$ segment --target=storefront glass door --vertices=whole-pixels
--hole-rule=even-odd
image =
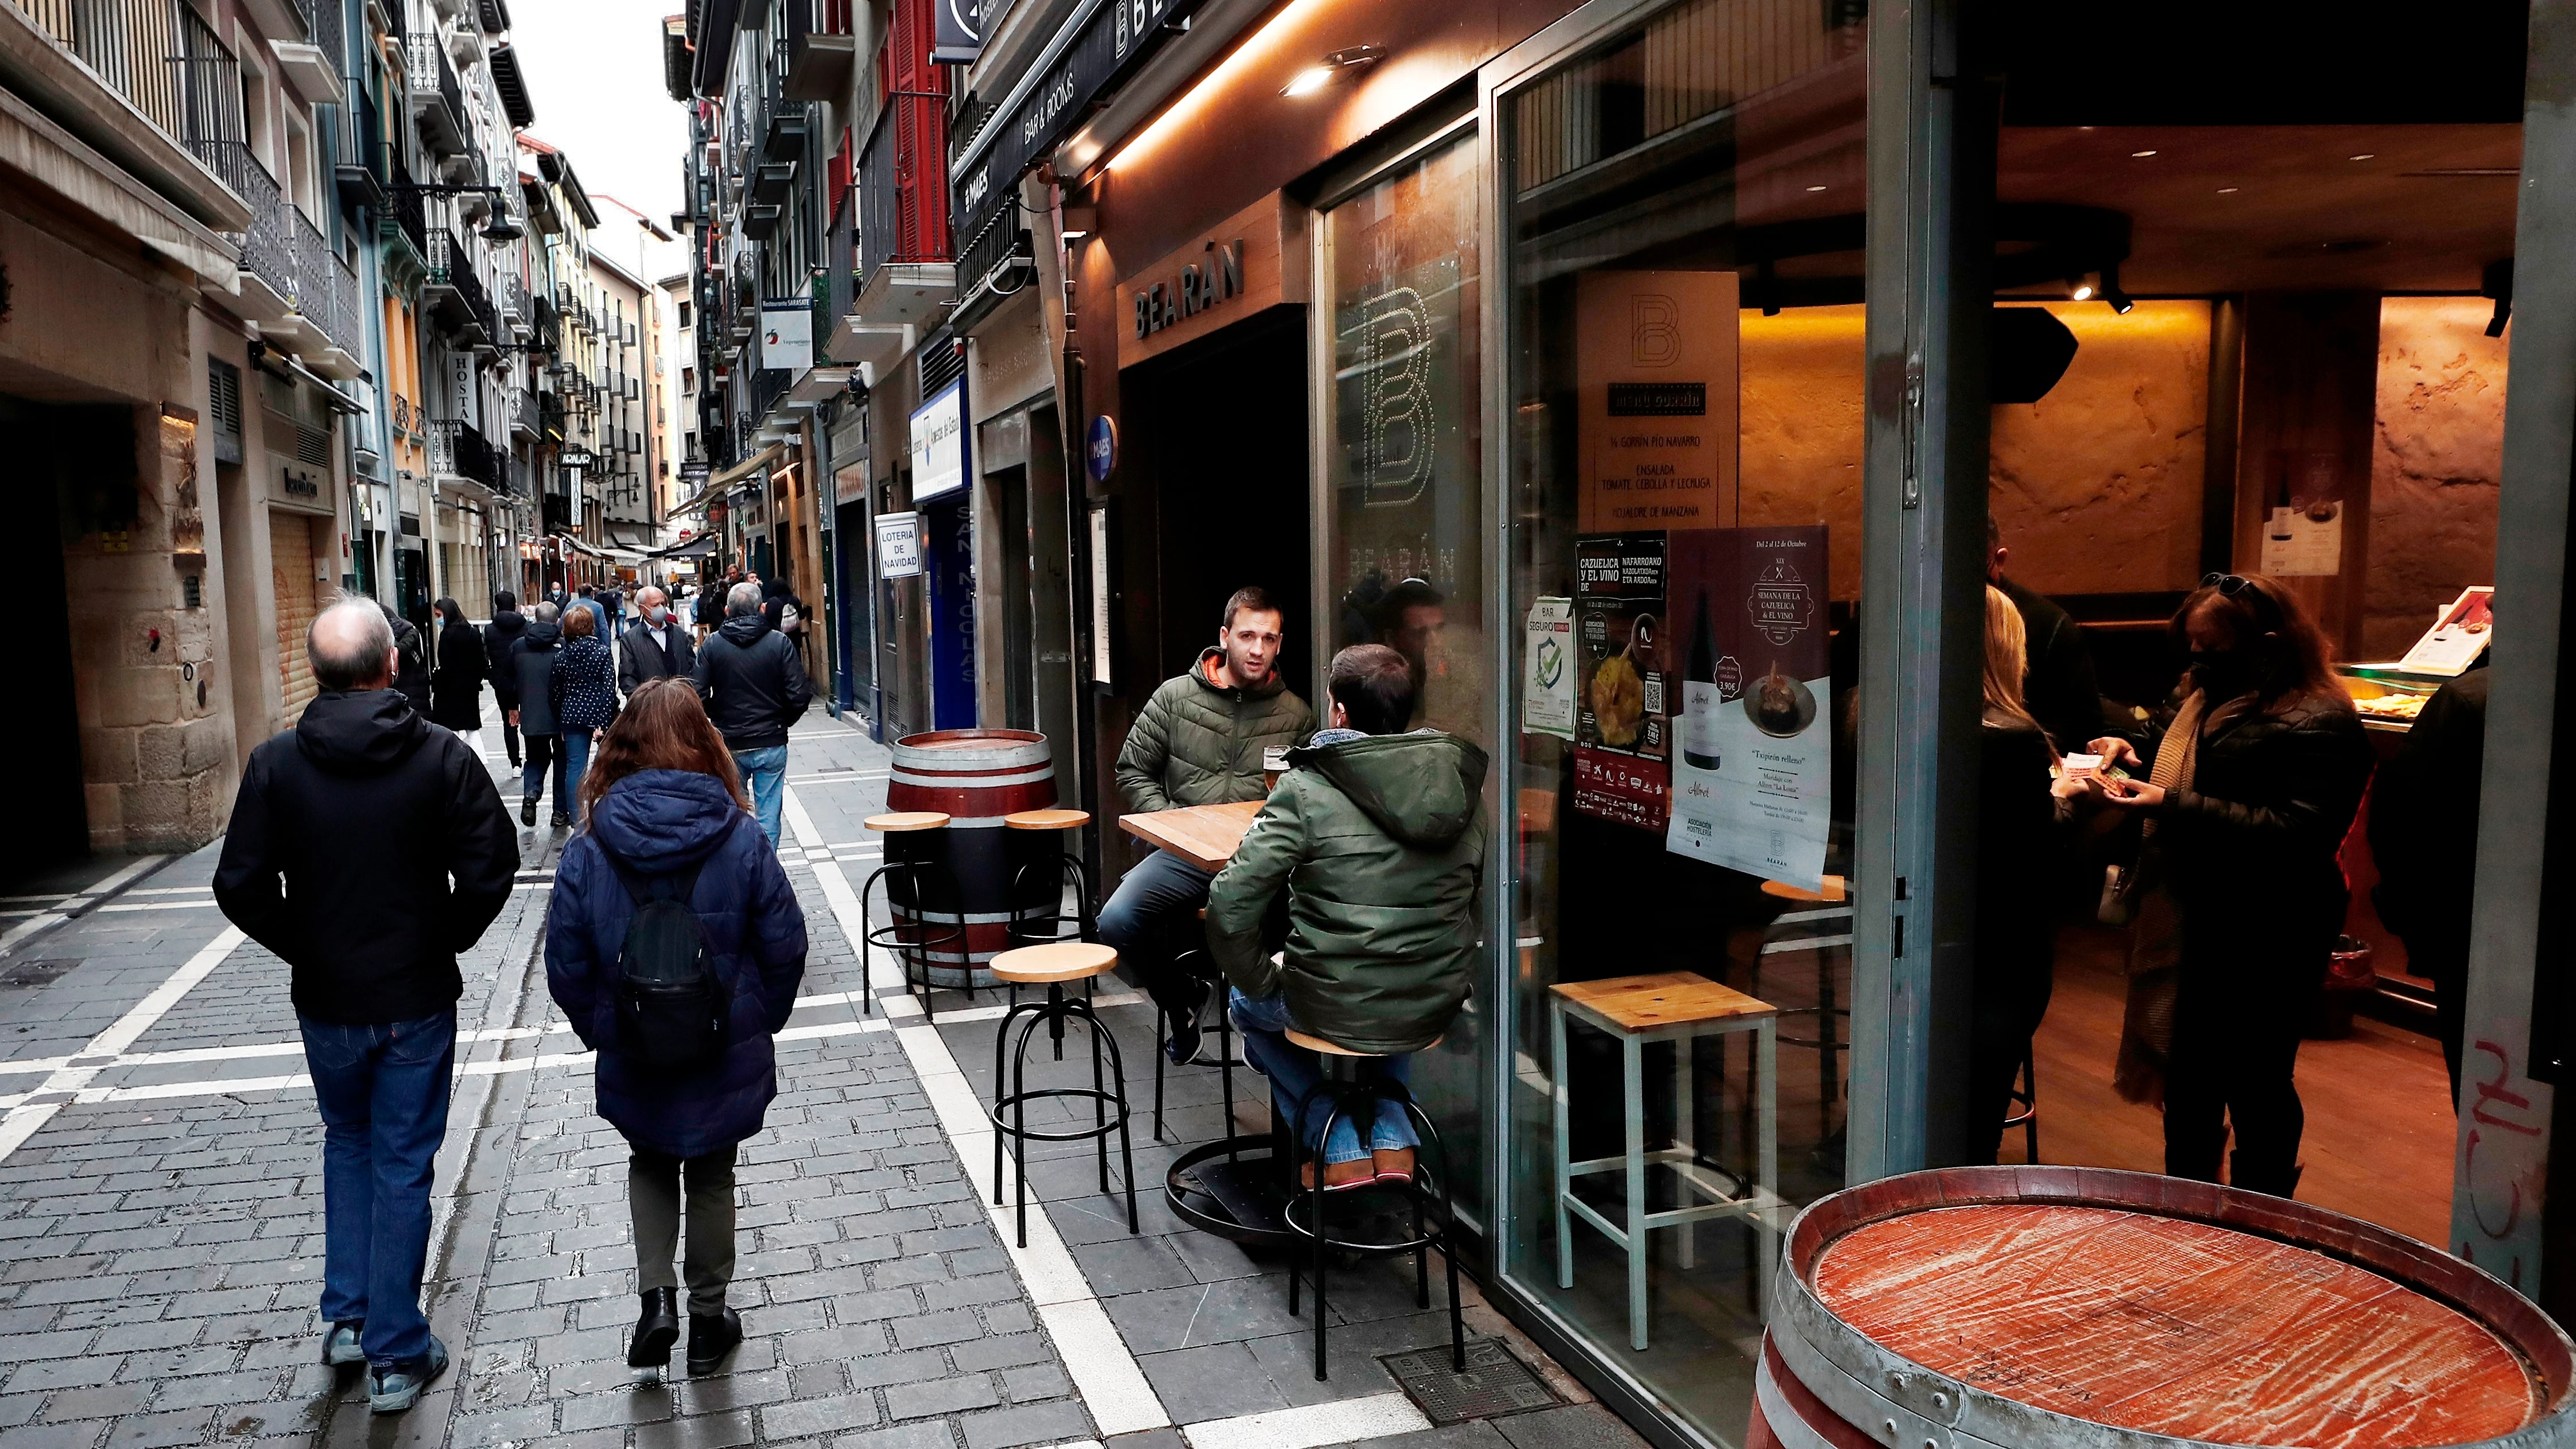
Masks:
[[[1787,1209],[1843,1185],[1851,1065],[1864,433],[1865,12],[1810,0],[1690,0],[1670,5],[1593,6],[1601,24],[1489,89],[1504,376],[1487,415],[1508,421],[1499,565],[1507,572],[1503,791],[1512,819],[1509,990],[1491,1009],[1508,1054],[1506,1224],[1497,1253],[1506,1280],[1635,1388],[1713,1442],[1733,1442],[1747,1423],[1765,1277]]]

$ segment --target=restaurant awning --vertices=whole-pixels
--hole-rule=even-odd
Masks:
[[[729,486],[764,470],[785,452],[782,444],[771,444],[737,464],[713,475],[697,493],[668,510],[673,515],[697,512]]]
[[[705,533],[657,552],[656,557],[676,559],[709,557],[716,552],[722,540],[715,533]]]

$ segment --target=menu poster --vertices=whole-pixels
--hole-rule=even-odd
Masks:
[[[2344,527],[2340,455],[2332,452],[2287,452],[2275,459],[2276,490],[2262,530],[2261,570],[2275,577],[2320,577],[2337,575],[2341,569]]]
[[[1656,832],[1665,828],[1668,775],[1667,659],[1662,641],[1666,596],[1666,535],[1654,532],[1577,538],[1576,647],[1581,680],[1576,709],[1573,809],[1597,818]]]
[[[1832,810],[1827,530],[1824,526],[1679,531],[1670,537],[1667,563],[1672,624],[1666,649],[1682,651],[1680,740],[1672,762],[1668,850],[1713,864],[1811,889],[1820,886]]]
[[[1575,737],[1577,693],[1572,599],[1552,596],[1535,598],[1525,626],[1523,700],[1524,706],[1523,731],[1571,739]]]
[[[2443,611],[2432,628],[2418,640],[2399,664],[2401,671],[2454,677],[2466,671],[2492,641],[2494,586],[2474,586],[2467,589]]]
[[[1737,477],[1739,382],[1739,286],[1734,270],[1709,271],[1588,271],[1578,278],[1578,382],[1581,453],[1577,525],[1585,531],[1702,529],[1718,526],[1720,496],[1731,496]]]

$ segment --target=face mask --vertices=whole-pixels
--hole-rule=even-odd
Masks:
[[[2255,662],[2248,651],[2238,650],[2215,651],[2194,649],[2189,655],[2191,672],[2204,693],[2215,700],[2230,699],[2249,691],[2255,686]]]
[[[659,626],[663,619],[665,611],[660,605],[653,605],[644,607],[644,616],[649,623]]]

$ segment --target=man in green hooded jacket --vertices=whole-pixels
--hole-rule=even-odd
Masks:
[[[1402,733],[1414,707],[1411,665],[1386,645],[1356,645],[1336,654],[1328,672],[1331,726],[1288,755],[1289,766],[1233,858],[1211,886],[1207,924],[1210,947],[1234,989],[1230,1002],[1250,1062],[1268,1078],[1282,1119],[1300,1118],[1311,1149],[1326,1110],[1312,1095],[1322,1075],[1317,1055],[1286,1042],[1290,1026],[1353,1050],[1382,1054],[1374,1067],[1400,1084],[1409,1078],[1409,1054],[1434,1044],[1467,998],[1478,949],[1478,902],[1488,835],[1481,796],[1488,759],[1475,744],[1431,729]],[[1364,1145],[1352,1123],[1341,1123],[1322,1147],[1327,1189],[1413,1176],[1415,1136],[1401,1107],[1382,1100]],[[1280,890],[1288,890],[1289,937],[1276,961],[1268,953],[1262,926]]]

